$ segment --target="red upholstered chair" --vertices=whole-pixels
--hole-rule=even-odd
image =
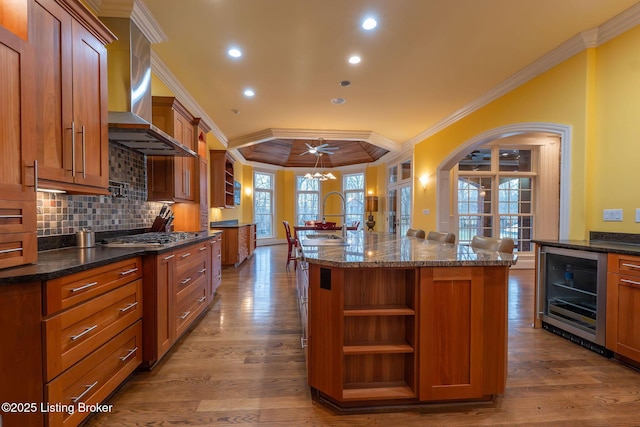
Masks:
[[[297,269],[297,262],[296,253],[295,249],[298,244],[297,238],[292,235],[290,226],[287,220],[282,222],[285,228],[287,238],[288,246],[288,251],[286,267],[288,271],[290,261],[294,260],[294,270]]]

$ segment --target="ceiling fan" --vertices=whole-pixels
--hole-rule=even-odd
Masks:
[[[308,153],[315,154],[313,155],[319,156],[325,154],[329,155],[334,154],[334,151],[339,149],[339,147],[331,147],[328,143],[324,143],[322,138],[319,141],[320,145],[314,146],[310,144],[305,142],[305,145],[309,148],[299,155],[304,155]]]

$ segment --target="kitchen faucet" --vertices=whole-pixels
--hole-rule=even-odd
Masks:
[[[331,191],[325,195],[323,200],[322,213],[322,218],[324,222],[326,216],[325,213],[326,200],[330,195],[335,194],[341,198],[342,202],[342,214],[333,214],[329,216],[341,216],[343,220],[342,223],[342,238],[346,238],[347,231],[346,218],[346,202],[345,198],[343,194],[337,191]]]

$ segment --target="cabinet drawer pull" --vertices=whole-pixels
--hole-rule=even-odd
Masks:
[[[98,284],[98,283],[96,280],[95,282],[89,283],[79,287],[71,289],[70,292],[77,292],[94,286]]]
[[[17,248],[15,248],[3,250],[0,250],[0,254],[2,254],[14,252],[18,252],[23,250],[23,248],[21,247]]]
[[[121,272],[120,273],[121,276],[127,275],[138,271],[138,268],[132,268],[132,269]]]
[[[215,277],[218,279],[221,279],[221,274],[219,274]]]
[[[17,214],[15,215],[0,215],[0,219],[20,218],[23,218],[23,215]]]
[[[302,305],[307,304],[308,300],[308,298],[306,297],[301,297],[300,300],[300,304]]]
[[[183,254],[181,257],[181,258],[185,258],[191,255],[191,253],[185,253],[187,254]]]
[[[189,316],[190,312],[191,311],[188,311],[186,312],[182,315],[180,317],[181,320],[183,320]]]
[[[202,274],[206,272],[206,268],[204,268],[198,271],[198,272]]]
[[[189,277],[181,281],[181,285],[184,285],[190,281],[191,281],[191,277]]]
[[[175,255],[173,254],[168,256],[164,258],[162,259],[165,260],[165,261],[175,257]]]
[[[97,381],[90,385],[85,385],[86,389],[80,395],[76,397],[72,397],[71,399],[73,403],[77,403],[80,400],[91,390],[98,384],[98,381]]]
[[[77,335],[73,336],[70,337],[71,341],[74,341],[80,338],[98,327],[97,323],[96,325],[94,325],[85,329],[84,331]]]
[[[206,298],[206,296],[203,296],[198,299],[198,303],[202,303]]]
[[[303,337],[301,337],[301,348],[303,349],[307,347],[307,339]]]
[[[131,349],[125,356],[121,357],[120,358],[121,361],[124,362],[130,357],[137,352],[138,348],[139,347],[134,347],[136,348]]]
[[[131,303],[125,307],[120,309],[119,309],[122,313],[126,312],[131,309],[138,305],[138,301]]]
[[[203,247],[199,248],[199,251],[203,251],[207,249],[206,247]]]
[[[33,187],[35,192],[38,192],[38,161],[34,159],[34,163],[33,166],[25,165],[25,168],[31,168],[31,166],[34,170],[34,177],[33,182],[34,182],[33,186],[27,185],[25,186],[29,187]]]
[[[621,282],[633,285],[640,286],[640,282],[627,279],[620,279]]]
[[[221,258],[221,254],[220,253],[216,255],[218,256],[216,257]]]
[[[630,268],[640,269],[640,265],[631,264],[625,263],[623,263],[622,266]]]

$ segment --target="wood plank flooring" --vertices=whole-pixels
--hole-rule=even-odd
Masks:
[[[138,372],[109,400],[114,412],[93,416],[87,426],[375,426],[640,426],[640,373],[611,359],[607,359],[546,331],[532,328],[533,271],[512,270],[509,285],[509,361],[506,393],[490,403],[430,406],[419,410],[402,410],[373,414],[339,415],[311,401],[306,379],[304,354],[300,347],[300,325],[296,302],[295,271],[285,271],[286,245],[257,248],[254,256],[236,269],[225,267],[219,294],[212,308],[193,330],[184,337],[153,371]]]

